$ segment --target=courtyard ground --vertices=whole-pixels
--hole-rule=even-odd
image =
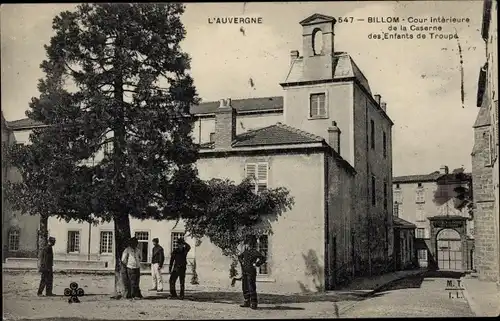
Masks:
[[[450,298],[446,289],[447,280],[463,277],[463,273],[444,273],[418,271],[400,271],[380,276],[355,280],[349,288],[320,294],[279,294],[261,290],[259,294],[259,310],[238,307],[242,300],[239,283],[237,287],[197,285],[187,284],[186,297],[184,301],[168,299],[168,279],[164,279],[164,293],[148,292],[151,276],[143,275],[141,279],[141,286],[145,299],[137,301],[109,299],[112,293],[114,277],[110,275],[76,274],[56,274],[54,284],[55,297],[36,297],[36,291],[39,280],[39,274],[31,272],[9,272],[3,274],[4,320],[38,319],[47,320],[69,320],[110,319],[114,320],[191,319],[241,319],[314,318],[404,317],[461,317],[474,315],[464,295],[457,298]],[[85,296],[81,298],[81,303],[69,304],[66,297],[62,296],[64,290],[71,282],[77,282],[85,291]]]
[[[104,319],[206,319],[253,318],[330,318],[336,316],[355,302],[367,298],[362,294],[355,293],[292,295],[284,295],[263,293],[259,295],[259,310],[254,310],[238,307],[242,300],[239,283],[233,288],[222,287],[218,288],[187,284],[186,297],[184,301],[168,299],[168,283],[165,279],[164,293],[148,292],[151,277],[146,275],[141,277],[141,288],[145,299],[137,301],[123,300],[110,300],[114,279],[113,275],[65,274],[54,274],[54,289],[55,297],[36,297],[36,291],[39,280],[39,274],[31,272],[18,272],[16,273],[4,273],[3,279],[4,320],[65,318]],[[69,304],[66,297],[62,296],[64,290],[71,282],[77,282],[85,291],[85,295],[78,304]]]

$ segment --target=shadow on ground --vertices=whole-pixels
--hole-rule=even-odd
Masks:
[[[377,293],[402,289],[416,288],[420,288],[423,282],[433,282],[432,278],[437,278],[458,279],[465,275],[465,272],[450,271],[438,271],[427,271],[419,275],[409,276],[399,280],[394,281],[384,285],[376,290]]]
[[[301,294],[289,294],[287,295],[259,293],[258,298],[259,304],[285,304],[298,303],[321,302],[357,301],[363,300],[369,297],[364,293],[346,293],[342,294],[334,293],[323,293]],[[234,304],[241,304],[243,299],[241,293],[235,292],[217,292],[202,291],[196,292],[186,293],[185,301],[221,303]],[[157,295],[145,297],[144,300],[149,300],[168,299],[169,295],[161,293]],[[280,309],[279,305],[278,307],[274,307],[271,309]]]

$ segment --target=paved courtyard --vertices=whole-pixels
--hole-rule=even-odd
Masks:
[[[394,282],[367,300],[361,301],[356,304],[350,309],[342,313],[341,317],[352,318],[375,317],[470,317],[475,316],[470,307],[462,292],[459,292],[459,298],[453,291],[453,298],[449,298],[449,293],[445,289],[447,284],[447,280],[455,278],[448,275],[439,275],[439,273],[428,273],[427,275],[417,276],[411,276],[402,280]]]
[[[76,320],[83,319],[212,319],[308,318],[367,317],[433,317],[474,316],[464,297],[450,299],[445,289],[447,278],[432,276],[414,276],[389,284],[380,292],[369,297],[352,291],[302,295],[293,294],[285,295],[262,293],[259,296],[260,305],[258,311],[239,307],[242,297],[238,287],[233,288],[211,287],[187,284],[186,300],[169,300],[167,292],[158,294],[146,291],[150,284],[150,276],[144,275],[141,280],[142,288],[145,299],[139,301],[121,300],[117,301],[109,299],[113,288],[113,275],[65,274],[55,274],[55,291],[57,297],[37,297],[35,293],[39,281],[38,274],[30,272],[22,273],[5,273],[3,294],[4,304],[4,319],[47,319],[60,318]],[[74,280],[87,292],[79,304],[68,304],[67,298],[62,296],[63,290]],[[167,283],[164,290],[168,290]]]

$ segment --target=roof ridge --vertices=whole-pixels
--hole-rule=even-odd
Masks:
[[[288,130],[295,132],[295,133],[303,135],[309,138],[322,141],[325,140],[323,137],[316,135],[300,129],[278,122],[279,123],[276,123],[277,126],[282,128]]]
[[[262,99],[279,98],[283,98],[283,96],[268,96],[264,97],[254,97],[238,98],[226,97],[229,98],[233,101],[231,102],[238,101],[253,100],[258,99]],[[211,100],[209,101],[202,101],[197,105],[212,103],[217,103],[220,101],[218,100]],[[224,97],[223,99],[225,99]]]

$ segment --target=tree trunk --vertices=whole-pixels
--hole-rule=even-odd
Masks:
[[[128,215],[118,213],[114,215],[114,223],[115,245],[115,282],[114,293],[113,298],[118,299],[122,298],[124,293],[123,275],[122,271],[121,256],[123,252],[127,246],[128,241],[131,237],[130,226],[130,221]]]
[[[40,216],[39,230],[38,233],[38,266],[40,266],[41,260],[40,262],[41,256],[41,254],[43,250],[48,244],[48,215],[42,214]]]

